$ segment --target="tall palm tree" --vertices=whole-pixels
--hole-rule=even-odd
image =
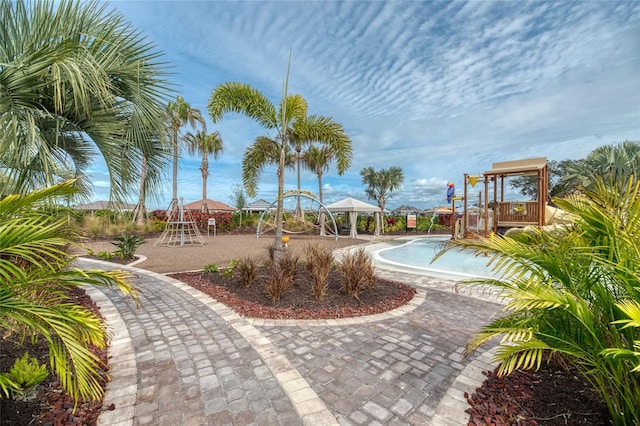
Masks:
[[[192,108],[190,104],[186,102],[182,96],[178,96],[175,102],[172,101],[167,104],[166,113],[167,123],[172,143],[173,155],[172,182],[172,198],[168,210],[169,214],[178,208],[177,188],[178,160],[180,151],[180,147],[179,143],[180,139],[179,132],[181,127],[187,124],[194,129],[199,122],[203,130],[206,130],[206,125],[203,117],[198,109]]]
[[[289,146],[293,137],[291,127],[295,127],[297,136],[302,141],[312,141],[329,146],[335,152],[338,173],[342,174],[349,167],[351,160],[351,143],[340,124],[327,117],[306,115],[307,103],[300,94],[291,95],[287,94],[288,74],[283,87],[283,95],[277,107],[266,98],[261,92],[249,85],[235,82],[224,83],[214,89],[209,100],[208,109],[213,121],[217,123],[227,112],[235,112],[243,114],[255,120],[268,130],[275,130],[276,134],[274,138],[262,136],[258,137],[248,148],[244,155],[242,167],[243,183],[249,196],[255,197],[258,181],[263,167],[277,159],[278,192],[277,197],[275,242],[274,256],[279,259],[282,252],[284,173]]]
[[[334,154],[330,147],[324,146],[319,148],[313,145],[312,144],[304,153],[302,157],[303,163],[306,167],[317,175],[318,179],[319,199],[320,203],[323,203],[322,178],[323,174],[329,170],[329,166],[334,156]]]
[[[368,167],[361,170],[360,174],[362,177],[362,183],[369,186],[364,190],[368,198],[376,201],[382,212],[380,221],[383,220],[386,203],[392,192],[401,187],[404,177],[402,167],[394,166],[387,169],[382,169],[376,172],[373,167]],[[382,222],[379,227],[384,231],[384,225]]]
[[[12,24],[0,26],[0,164],[5,174],[3,193],[27,192],[31,189],[52,184],[71,177],[83,177],[75,184],[89,189],[85,173],[95,155],[104,157],[109,173],[112,197],[123,199],[136,184],[143,155],[148,158],[148,167],[162,170],[168,158],[163,131],[162,109],[169,92],[165,64],[159,60],[161,53],[136,30],[128,24],[120,13],[106,10],[106,6],[97,1],[23,2],[0,2],[0,22]],[[159,189],[160,180],[149,184],[150,189]]]
[[[17,334],[25,338],[46,339],[49,349],[51,370],[76,402],[81,398],[85,400],[99,400],[102,395],[102,389],[98,381],[104,372],[99,360],[89,349],[91,344],[104,349],[107,338],[107,330],[101,319],[89,310],[74,303],[66,294],[65,290],[71,287],[86,285],[100,285],[117,286],[126,294],[136,297],[135,291],[126,281],[127,275],[120,271],[81,270],[73,267],[71,262],[76,258],[67,252],[66,248],[77,237],[69,227],[65,215],[56,216],[37,207],[54,198],[66,196],[73,192],[74,182],[67,181],[60,184],[23,195],[17,194],[8,195],[0,201],[0,274],[2,281],[0,288],[0,329]],[[15,385],[7,376],[0,374],[0,397],[8,395]]]
[[[188,152],[193,155],[199,152],[202,156],[202,160],[200,168],[202,175],[203,182],[202,195],[202,212],[208,212],[207,197],[207,180],[209,173],[209,165],[208,158],[211,154],[216,160],[223,151],[223,142],[218,131],[208,134],[205,129],[194,134],[189,132],[185,135],[184,139],[187,144]]]

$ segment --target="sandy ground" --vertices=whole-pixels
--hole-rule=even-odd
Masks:
[[[157,239],[149,239],[137,249],[136,255],[146,256],[146,260],[134,266],[159,273],[167,273],[196,270],[202,270],[205,265],[214,264],[219,267],[227,265],[229,261],[235,259],[252,258],[259,262],[266,259],[268,255],[267,247],[274,242],[274,237],[269,235],[258,238],[254,234],[248,235],[218,235],[204,236],[205,245],[189,245],[173,247],[154,245]],[[372,241],[379,242],[390,237],[377,237],[363,236],[357,239],[339,237],[337,241],[334,237],[291,235],[287,249],[302,257],[304,247],[310,244],[322,244],[330,249],[334,249],[366,243]],[[96,253],[103,251],[114,252],[115,246],[109,242],[84,242],[84,246]],[[86,254],[79,250],[78,254]]]

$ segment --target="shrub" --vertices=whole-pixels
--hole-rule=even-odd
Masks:
[[[218,273],[219,271],[219,269],[217,265],[213,264],[206,264],[203,269],[203,272],[214,273]]]
[[[342,282],[342,290],[350,296],[359,300],[359,293],[363,290],[374,286],[377,280],[373,264],[370,256],[363,247],[350,252],[344,256],[341,262],[338,266],[338,269],[341,274]]]
[[[229,278],[233,277],[233,276],[235,272],[235,268],[242,262],[238,259],[234,259],[229,262],[229,263],[226,269],[223,270],[220,274],[225,277]]]
[[[113,253],[125,259],[133,258],[138,247],[145,242],[144,238],[140,236],[132,234],[123,234],[112,242],[118,249]]]
[[[293,285],[297,274],[298,258],[294,256],[290,251],[284,251],[278,263],[271,262],[267,274],[267,291],[274,305],[277,305],[285,291]]]
[[[258,266],[255,260],[249,258],[245,258],[237,265],[237,269],[239,273],[241,285],[245,287],[253,285],[258,275]]]
[[[313,294],[317,300],[322,300],[326,292],[328,285],[328,281],[327,279],[332,268],[334,260],[333,254],[322,245],[307,245],[304,250],[306,258],[306,269],[311,278],[311,285]]]
[[[5,381],[0,380],[0,383],[7,383],[7,387],[2,389],[7,396],[15,392],[18,393],[41,383],[48,375],[47,369],[45,365],[41,365],[36,358],[29,358],[29,354],[25,353],[21,358],[16,359],[12,368],[8,373],[1,373],[0,375],[4,376]]]

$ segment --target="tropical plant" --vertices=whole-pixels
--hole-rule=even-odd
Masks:
[[[30,388],[39,384],[47,378],[48,374],[46,366],[40,364],[36,358],[30,358],[28,352],[25,352],[23,357],[16,359],[11,369],[8,373],[0,373],[3,378],[0,378],[0,385],[5,383],[4,387],[10,386],[12,390],[8,391],[3,387],[3,391],[6,395],[10,395],[17,391],[21,393]]]
[[[326,146],[318,147],[311,145],[305,152],[302,157],[303,161],[303,165],[317,175],[318,179],[319,201],[323,204],[322,177],[329,169],[329,165],[333,158],[334,154],[330,147]]]
[[[387,169],[382,169],[376,172],[373,167],[368,167],[361,170],[360,174],[362,177],[362,183],[368,186],[365,191],[369,199],[375,200],[380,208],[382,213],[380,219],[383,222],[383,217],[385,209],[386,203],[392,191],[400,188],[404,180],[403,171],[401,167],[394,166]],[[380,224],[380,229],[384,232],[383,223]]]
[[[561,356],[578,369],[600,394],[607,405],[615,424],[640,424],[640,376],[634,371],[639,365],[638,346],[640,336],[638,303],[640,296],[640,182],[635,175],[611,170],[604,174],[593,175],[588,187],[581,187],[580,192],[563,199],[553,199],[559,207],[575,216],[576,223],[549,231],[540,229],[507,237],[498,235],[476,240],[451,240],[449,246],[488,254],[490,263],[503,274],[500,279],[471,279],[470,284],[498,287],[507,301],[504,314],[482,329],[468,346],[468,353],[496,336],[501,336],[501,346],[496,356],[501,363],[499,374],[507,374],[517,369],[537,368],[548,353]]]
[[[237,266],[240,281],[242,286],[247,287],[253,285],[258,276],[258,265],[254,259],[246,257]]]
[[[159,59],[162,54],[137,31],[128,24],[121,13],[107,10],[105,5],[97,1],[78,2],[63,0],[59,2],[27,2],[19,0],[0,2],[0,98],[0,164],[5,178],[0,183],[0,194],[23,193],[71,178],[84,176],[93,158],[98,154],[104,158],[109,173],[111,193],[114,198],[122,200],[137,182],[142,159],[146,156],[148,169],[154,170],[147,184],[150,191],[159,188],[161,173],[168,159],[168,151],[165,142],[162,111],[168,92],[166,65]],[[91,184],[85,179],[76,179],[74,184],[83,191],[74,194],[89,194]]]
[[[189,132],[184,136],[184,140],[187,144],[188,152],[193,155],[199,152],[202,156],[202,160],[200,168],[202,175],[203,182],[202,195],[202,203],[201,212],[209,212],[207,202],[207,179],[209,175],[209,163],[208,158],[211,154],[216,160],[223,151],[223,142],[219,133],[220,132],[207,133],[206,130],[202,130],[194,134]]]
[[[246,198],[243,186],[239,184],[235,184],[231,186],[233,203],[238,213],[239,217],[239,227],[242,227],[243,210],[246,205]]]
[[[138,235],[132,234],[123,234],[113,241],[113,243],[117,248],[115,252],[116,255],[124,259],[128,259],[133,258],[138,247],[145,242],[144,238]]]
[[[105,348],[107,335],[105,324],[92,311],[77,304],[67,296],[66,288],[84,285],[98,285],[117,286],[123,293],[133,296],[137,302],[136,292],[127,281],[127,274],[117,270],[108,272],[92,269],[82,270],[72,266],[72,261],[76,258],[67,252],[67,248],[76,236],[64,217],[57,218],[35,207],[53,198],[68,195],[73,192],[74,182],[68,181],[48,188],[31,192],[25,195],[13,194],[0,200],[0,276],[2,280],[0,287],[0,329],[36,340],[45,339],[49,347],[51,371],[57,376],[62,386],[76,400],[97,400],[103,395],[99,381],[103,367],[98,358],[88,349],[92,345],[101,348]],[[0,387],[6,395],[7,383],[5,376],[0,376]]]
[[[600,175],[613,172],[623,176],[633,175],[637,177],[640,176],[640,141],[625,141],[616,145],[608,145],[602,146],[591,151],[585,159],[576,162],[567,168],[567,175],[562,179],[572,183],[590,188],[594,180],[594,176]]]
[[[180,153],[180,137],[179,133],[181,127],[187,124],[194,129],[199,122],[206,135],[206,125],[203,117],[198,109],[192,108],[190,104],[186,102],[182,96],[177,96],[176,101],[169,102],[166,107],[166,123],[172,144],[173,155],[172,178],[172,199],[167,211],[172,212],[177,211],[178,207],[178,187],[177,183],[178,167],[178,161]]]
[[[264,167],[269,164],[277,163],[278,190],[277,196],[275,244],[274,248],[276,259],[282,255],[282,244],[281,240],[283,229],[284,171],[290,144],[295,136],[297,143],[307,143],[314,142],[329,146],[335,154],[338,173],[341,174],[348,169],[351,161],[351,143],[340,124],[329,118],[317,115],[307,116],[307,103],[300,94],[291,95],[287,93],[289,71],[283,87],[283,95],[277,107],[272,103],[258,90],[247,84],[232,82],[222,84],[214,89],[209,100],[208,110],[215,123],[227,113],[234,112],[243,114],[255,120],[265,128],[276,132],[275,137],[258,136],[245,153],[242,164],[243,183],[249,196],[255,197],[259,178]]]

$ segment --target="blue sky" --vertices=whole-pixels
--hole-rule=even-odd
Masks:
[[[550,160],[581,159],[598,146],[640,139],[640,2],[631,1],[537,1],[533,2],[499,1],[270,1],[117,1],[109,3],[166,53],[166,60],[172,63],[177,92],[208,117],[207,130],[221,132],[225,151],[218,160],[210,162],[208,197],[232,205],[231,186],[241,182],[241,160],[249,143],[268,132],[243,115],[231,114],[215,125],[209,118],[205,108],[212,90],[221,83],[235,81],[251,84],[276,104],[281,97],[290,48],[293,53],[288,92],[299,93],[308,101],[309,113],[330,116],[343,125],[353,144],[352,167],[342,176],[338,176],[333,165],[323,179],[325,204],[350,196],[367,201],[359,172],[365,167],[386,168],[399,165],[404,170],[405,182],[387,203],[391,209],[405,203],[422,209],[446,204],[446,183],[451,180],[460,189],[464,173],[477,174],[490,169],[493,162],[545,156]],[[179,194],[187,203],[201,198],[200,159],[184,155],[179,166]],[[275,168],[265,168],[256,196],[272,202],[276,193]],[[108,197],[104,168],[97,162],[90,174],[94,180],[96,200]],[[302,171],[302,188],[317,193],[317,178],[308,171]],[[172,195],[169,179],[163,196],[151,206],[166,208]],[[296,188],[295,172],[287,171],[285,189]]]

